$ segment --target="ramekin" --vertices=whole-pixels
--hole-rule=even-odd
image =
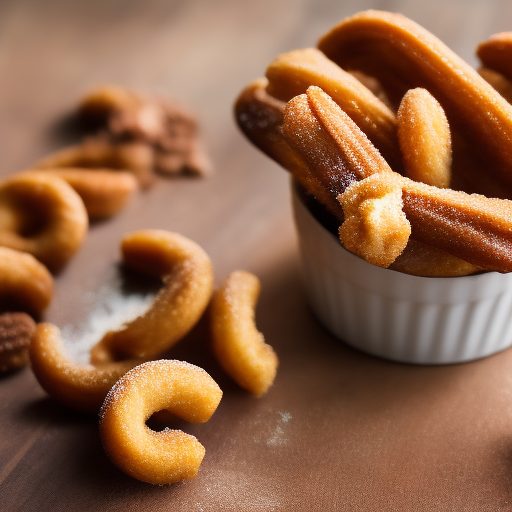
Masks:
[[[441,278],[418,277],[375,266],[347,251],[335,236],[316,219],[302,200],[292,182],[292,202],[299,241],[305,287],[311,307],[321,323],[339,339],[360,350],[390,360],[418,364],[445,364],[465,362],[485,357],[503,350],[512,345],[512,273],[504,274],[489,272],[463,277]]]

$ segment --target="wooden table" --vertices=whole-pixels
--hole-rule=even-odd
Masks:
[[[149,191],[138,194],[118,217],[92,225],[81,251],[56,278],[55,297],[44,318],[63,329],[69,350],[80,348],[73,333],[108,315],[105,311],[125,308],[131,299],[118,268],[120,238],[126,232],[142,228],[160,228],[180,232],[201,244],[213,259],[217,285],[234,269],[246,269],[260,276],[263,289],[257,312],[257,324],[282,361],[274,387],[260,400],[237,388],[218,368],[209,351],[206,326],[202,323],[168,355],[198,364],[208,370],[224,389],[223,401],[210,421],[201,425],[178,425],[204,443],[207,453],[196,479],[169,486],[153,486],[131,479],[111,464],[101,448],[96,418],[70,412],[47,397],[28,368],[0,378],[0,511],[136,510],[215,511],[325,510],[434,510],[483,511],[512,510],[512,349],[476,363],[443,367],[416,367],[385,362],[358,352],[335,340],[311,315],[302,290],[286,173],[254,148],[242,136],[233,122],[232,103],[243,86],[263,73],[267,64],[280,52],[313,45],[339,18],[369,7],[403,12],[433,32],[473,65],[475,45],[492,33],[512,29],[512,5],[504,0],[384,1],[234,1],[92,0],[85,2],[3,0],[0,4],[0,173],[7,175],[26,168],[37,159],[71,141],[57,126],[87,88],[109,82],[178,99],[196,110],[217,172],[207,179],[161,179]]]

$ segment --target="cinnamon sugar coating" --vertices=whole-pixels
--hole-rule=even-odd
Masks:
[[[283,101],[289,101],[294,97],[306,92],[309,86],[316,85],[326,92],[359,127],[395,170],[400,170],[402,166],[397,140],[397,121],[394,113],[362,83],[352,75],[342,69],[329,59],[320,51],[314,47],[301,50],[295,50],[278,56],[269,66],[266,71],[266,76],[268,80],[267,93]]]
[[[32,369],[39,383],[52,398],[62,404],[72,409],[89,413],[97,413],[107,394],[116,381],[130,369],[144,361],[140,359],[136,359],[107,363],[100,365],[81,365],[74,362],[67,356],[58,328],[54,325],[47,323],[42,323],[37,326],[31,342],[29,351]]]
[[[451,179],[451,163],[452,157],[450,129],[443,108],[427,90],[420,88],[416,88],[408,91],[403,97],[397,114],[398,124],[398,136],[405,165],[405,175],[413,180],[442,188],[449,187]]]
[[[367,255],[396,270],[423,276],[459,276],[481,270],[510,271],[512,262],[511,202],[512,194],[512,106],[473,69],[431,34],[403,16],[377,11],[366,11],[345,19],[319,41],[319,50],[300,50],[281,55],[267,69],[268,84],[261,80],[248,86],[237,99],[235,110],[240,127],[255,144],[290,171],[307,192],[315,197],[342,225],[346,213],[335,203],[354,182],[369,180],[376,174],[386,175],[390,187],[397,191],[388,196],[386,189],[374,190],[379,202],[362,194],[351,214],[354,227],[368,221],[375,239],[367,234],[358,244],[356,235],[350,236],[347,223],[341,230],[347,244],[353,243],[353,250],[360,254],[384,235],[374,218],[375,212],[387,212],[385,224],[398,229],[404,213],[411,225],[411,234],[401,254],[399,248],[406,238],[405,231],[387,259],[374,247]],[[509,87],[505,69],[484,56],[482,73],[502,92]],[[388,129],[378,113],[361,120],[357,113],[378,104],[381,114],[388,101],[399,109],[398,122],[389,116]],[[400,142],[405,166],[396,165],[382,144],[372,133],[373,129],[393,142]],[[478,54],[497,53],[497,39],[500,45],[502,66],[506,65],[505,53],[510,35],[500,35],[482,46]],[[347,73],[358,77],[386,102],[379,102],[369,89],[351,88]],[[284,107],[279,100],[289,100]],[[402,208],[398,197],[401,190]]]
[[[167,350],[189,332],[199,319],[206,308],[213,290],[213,274],[211,261],[202,248],[194,242],[181,235],[162,230],[142,230],[126,235],[122,240],[123,263],[129,268],[146,275],[162,278],[163,286],[147,312],[135,319],[125,324],[118,331],[109,331],[91,350],[91,362],[96,363],[133,357],[152,357]]]
[[[214,353],[220,364],[229,376],[242,387],[256,396],[260,396],[267,392],[275,379],[278,363],[278,358],[271,346],[265,343],[263,334],[257,330],[255,323],[255,307],[260,291],[260,284],[258,278],[252,274],[244,271],[235,271],[229,275],[222,287],[215,293],[211,307],[211,323],[213,346]]]
[[[340,239],[345,248],[375,265],[386,268],[402,253],[408,242],[411,231],[411,226],[402,209],[402,191],[399,185],[388,175],[375,174],[365,179],[353,182],[338,198],[343,207],[346,219],[339,229]]]
[[[427,89],[436,99],[444,109],[454,136],[452,188],[483,194],[492,197],[512,198],[512,107],[468,64],[434,36],[416,23],[399,14],[371,10],[359,13],[343,20],[319,40],[318,47],[329,58],[345,69],[356,69],[377,78],[391,100],[398,105],[407,90],[419,87]]]
[[[205,454],[205,448],[195,437],[180,430],[166,429],[160,432],[152,431],[145,423],[153,413],[165,409],[187,421],[200,423],[205,422],[212,416],[222,397],[222,392],[213,379],[202,369],[189,363],[173,360],[162,360],[145,363],[134,368],[123,376],[108,393],[100,413],[100,434],[105,451],[114,464],[129,475],[145,482],[163,485],[195,477]]]

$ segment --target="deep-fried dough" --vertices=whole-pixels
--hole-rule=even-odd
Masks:
[[[140,480],[155,484],[167,484],[195,477],[205,454],[205,448],[195,437],[180,430],[165,429],[159,433],[148,428],[145,423],[153,413],[165,409],[170,411],[186,421],[198,423],[207,422],[215,411],[222,397],[222,392],[214,380],[202,369],[186,362],[166,360],[145,363],[136,367],[121,378],[108,394],[100,411],[100,433],[104,449],[112,462],[129,475]]]
[[[86,168],[117,169],[132,172],[136,177],[141,187],[146,189],[153,181],[152,170],[154,163],[154,154],[152,149],[147,143],[134,141],[112,143],[106,138],[90,138],[81,143],[65,148],[47,156],[35,164],[33,168]]]
[[[320,127],[318,121],[303,100],[294,100],[302,109],[289,116],[292,124],[289,128],[288,138],[296,138],[295,144],[284,136],[283,115],[284,106],[281,101],[269,96],[266,90],[267,80],[259,79],[245,88],[236,101],[235,112],[237,120],[242,130],[255,145],[287,169],[309,194],[313,195],[341,224],[344,219],[343,210],[336,198],[344,189],[343,183],[336,182],[339,171],[343,171],[343,165],[338,163],[341,159],[339,146],[325,128]],[[454,256],[411,239],[405,250],[392,265],[394,269],[402,272],[426,276],[452,276],[465,275],[476,270],[474,266]],[[372,166],[374,172],[380,172],[389,167],[379,155],[375,154],[368,168],[363,167],[359,172],[361,178],[370,174]],[[322,105],[319,109],[330,112],[334,125],[340,109],[334,109],[334,105]],[[309,143],[311,150],[307,155],[307,144],[301,144],[301,137]],[[350,172],[342,181],[347,184],[352,180]],[[295,116],[303,116],[303,125],[295,120]],[[376,153],[367,140],[366,146],[370,152]],[[321,147],[322,151],[314,152],[314,147]],[[356,125],[348,123],[345,130]],[[348,137],[358,137],[356,132]],[[292,103],[287,108],[292,109]],[[294,130],[298,136],[293,135]]]
[[[411,231],[411,226],[403,211],[402,193],[401,186],[387,175],[375,174],[365,179],[353,182],[338,198],[343,207],[345,215],[345,220],[339,229],[340,239],[346,249],[358,255],[372,264],[386,268],[402,253],[408,242]]]
[[[482,63],[485,67],[498,72],[504,76],[509,80],[512,80],[512,65],[511,61],[512,55],[512,32],[504,32],[492,35],[489,39],[479,44],[476,52]]]
[[[282,132],[283,116],[285,103],[269,95],[266,90],[268,83],[267,78],[261,78],[246,87],[235,101],[235,116],[240,128],[251,142],[290,172],[309,194],[313,194],[336,218],[343,218],[343,211],[337,200],[324,188],[322,184],[314,175],[306,164],[290,146],[285,139]]]
[[[477,266],[485,269],[507,272],[512,271],[512,201],[491,199],[475,194],[471,195],[447,189],[442,190],[402,177],[396,174],[374,175],[352,185],[339,198],[345,209],[347,221],[358,215],[363,216],[357,210],[363,208],[368,200],[373,200],[375,196],[384,198],[397,188],[401,188],[402,202],[395,201],[387,204],[388,223],[364,223],[364,229],[359,229],[358,218],[347,227],[341,226],[340,233],[344,232],[351,243],[347,248],[378,266],[388,266],[382,256],[382,248],[372,242],[379,237],[394,236],[394,232],[403,229],[402,208],[411,224],[413,236],[418,240],[465,259]],[[349,212],[356,212],[349,216]]]
[[[263,334],[257,330],[255,323],[255,307],[260,289],[260,284],[258,278],[252,274],[242,271],[235,271],[229,275],[225,283],[216,293],[212,301],[211,312],[211,322],[213,346],[214,353],[223,369],[242,387],[256,396],[261,396],[267,391],[274,381],[278,364],[278,358],[271,346],[265,343]]]
[[[0,373],[19,369],[26,365],[29,360],[29,355],[28,351],[31,338],[35,330],[36,326],[35,322],[28,314],[21,312],[8,312],[0,315]]]
[[[497,72],[485,67],[481,67],[478,71],[481,76],[507,101],[512,104],[512,82],[506,78],[501,74]]]
[[[151,357],[166,351],[192,329],[203,313],[210,299],[213,289],[213,274],[211,260],[201,247],[192,241],[181,235],[162,230],[142,230],[126,235],[122,240],[123,263],[129,268],[147,275],[161,278],[164,285],[158,294],[147,312],[122,326],[119,330],[109,332],[91,349],[91,362],[95,363],[123,359],[129,357]]]
[[[398,172],[403,168],[397,139],[397,121],[393,112],[356,78],[343,70],[333,62],[326,58],[324,54],[315,48],[309,48],[289,52],[278,56],[267,68],[266,75],[269,82],[267,92],[272,96],[284,101],[288,101],[297,95],[305,93],[309,86],[314,85],[319,87],[326,92],[359,127],[382,154],[391,166]]]
[[[53,295],[53,280],[52,276],[46,267],[30,254],[5,247],[0,247],[0,308],[27,312],[37,317],[43,313],[50,303]]]
[[[406,248],[388,268],[404,273],[425,277],[457,277],[469,275],[479,271],[478,267],[453,255],[431,246],[410,238]]]
[[[459,257],[482,269],[500,272],[512,272],[512,201],[503,199],[492,199],[476,194],[469,194],[449,189],[440,189],[410,180],[406,178],[401,178],[404,207],[404,211],[412,226],[412,236],[417,240]]]
[[[398,136],[404,160],[406,176],[414,180],[442,188],[449,188],[451,177],[451,137],[448,122],[441,106],[427,90],[420,88],[408,90],[403,98],[397,114],[398,124]]]
[[[338,196],[352,183],[378,173],[388,176],[402,187],[404,211],[412,226],[412,238],[465,260],[484,269],[507,272],[512,270],[512,202],[427,186],[402,177],[391,170],[385,161],[351,119],[318,87],[310,87],[305,95],[297,96],[286,105],[283,132],[293,146],[326,185],[331,194]]]
[[[376,11],[366,11],[345,19],[319,41],[318,46],[329,58],[346,69],[357,69],[377,78],[390,98],[397,104],[408,89],[422,87],[428,90],[443,107],[453,132],[470,143],[463,146],[460,150],[454,146],[453,187],[489,195],[489,191],[502,190],[500,197],[512,197],[512,107],[470,66],[425,29],[401,15]],[[458,160],[469,153],[472,160],[479,159],[474,169],[458,164]]]
[[[58,270],[73,256],[83,242],[88,226],[88,217],[82,200],[72,187],[60,178],[42,173],[24,173],[15,175],[0,182],[0,245],[27,252],[33,255],[52,270]]]
[[[96,366],[90,365],[81,365],[71,361],[65,352],[59,329],[54,325],[47,323],[41,323],[37,327],[32,339],[29,350],[32,369],[40,384],[51,397],[60,403],[75,410],[94,414],[98,412],[107,394],[116,381],[129,370],[144,361],[143,359],[134,359],[108,363]]]
[[[84,204],[90,219],[98,219],[110,217],[116,214],[121,210],[138,187],[138,182],[132,173],[107,169],[61,168],[38,170],[59,177],[68,183],[80,196]]]

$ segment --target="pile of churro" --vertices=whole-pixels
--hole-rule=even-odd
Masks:
[[[476,71],[430,33],[402,15],[376,11],[365,11],[343,20],[319,40],[318,47],[294,51],[278,56],[268,67],[265,78],[258,79],[243,90],[235,105],[236,118],[242,130],[255,145],[288,170],[306,193],[322,206],[339,227],[339,238],[345,248],[375,265],[415,275],[435,277],[461,276],[483,271],[511,272],[512,265],[512,105],[512,33],[496,35],[480,45],[477,52],[484,66]]]

